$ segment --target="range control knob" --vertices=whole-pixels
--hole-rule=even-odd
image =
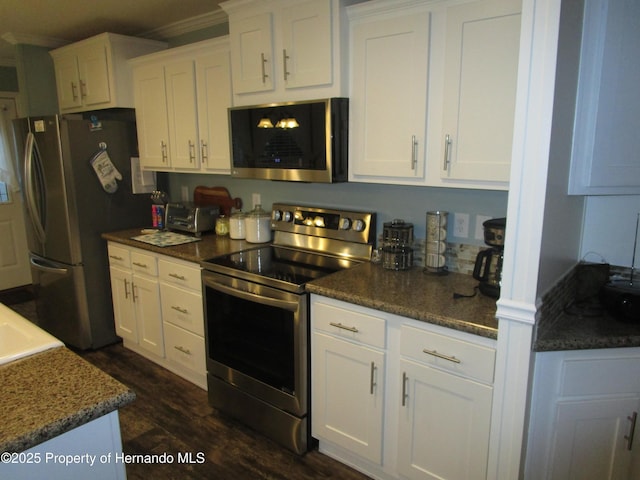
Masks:
[[[282,214],[282,220],[285,222],[291,222],[293,218],[293,215],[291,211],[283,211]]]
[[[365,223],[364,221],[360,219],[357,219],[353,221],[353,224],[352,229],[357,232],[362,232],[365,228]]]
[[[345,217],[341,217],[339,221],[339,229],[342,230],[349,230],[351,227],[352,222],[350,218]]]
[[[275,221],[280,221],[282,218],[282,212],[279,210],[274,209],[272,212],[272,220]]]

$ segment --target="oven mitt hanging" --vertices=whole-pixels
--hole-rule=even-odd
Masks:
[[[104,189],[107,193],[115,193],[118,188],[117,180],[122,180],[122,176],[112,162],[106,150],[107,149],[102,149],[94,155],[90,161],[90,163]]]

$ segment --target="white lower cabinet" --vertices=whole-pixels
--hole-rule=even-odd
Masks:
[[[527,453],[525,463],[525,479],[634,480],[640,478],[640,434],[636,428],[637,418],[640,413],[640,348],[615,348],[609,349],[548,352],[538,353],[536,357]]]
[[[312,333],[312,435],[319,440],[321,451],[375,478],[446,479],[484,479],[486,475],[495,361],[495,341],[312,294],[311,311]]]
[[[193,263],[112,242],[108,242],[108,249],[116,333],[123,338],[123,345],[201,387],[206,390],[206,375],[203,308],[199,265]]]

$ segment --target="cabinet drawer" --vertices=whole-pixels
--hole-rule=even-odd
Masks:
[[[120,266],[126,268],[130,268],[130,251],[126,248],[121,247],[113,243],[109,242],[108,245],[108,254],[109,262],[110,266]]]
[[[458,339],[423,330],[405,325],[401,327],[401,342],[400,349],[401,355],[415,360],[421,363],[437,367],[466,377],[473,378],[486,383],[493,383],[495,360],[495,349],[482,346]]]
[[[312,316],[314,328],[340,337],[354,340],[362,343],[381,348],[385,348],[385,333],[386,323],[385,319],[358,312],[347,310],[319,302],[314,305]]]
[[[200,336],[204,336],[204,323],[202,298],[200,294],[171,285],[161,283],[161,299],[163,320],[185,329]]]
[[[137,273],[141,273],[152,276],[157,276],[158,274],[157,261],[156,257],[150,254],[145,253],[138,251],[131,251],[130,255],[131,257],[131,269]]]
[[[160,279],[165,282],[194,290],[198,292],[202,291],[201,282],[201,273],[200,268],[194,265],[193,266],[183,263],[168,261],[164,259],[160,259],[159,264],[159,269]]]
[[[164,323],[165,345],[166,356],[168,360],[187,369],[202,375],[206,375],[205,350],[205,344],[203,338],[176,326],[166,322]]]

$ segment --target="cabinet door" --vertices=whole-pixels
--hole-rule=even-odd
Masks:
[[[424,366],[402,359],[400,365],[403,374],[402,397],[399,420],[398,469],[406,477],[412,479],[440,479],[457,480],[486,478],[492,395],[492,388],[433,368]]]
[[[164,357],[164,347],[162,323],[160,298],[158,281],[135,275],[133,277],[133,300],[138,328],[138,343],[140,347],[160,357]]]
[[[445,58],[443,108],[443,130],[440,139],[430,139],[441,144],[441,157],[429,160],[440,163],[441,178],[471,181],[485,181],[508,182],[510,173],[520,34],[520,19],[521,1],[490,0],[468,3],[448,8],[446,12],[447,20],[445,44]]]
[[[185,60],[171,63],[165,66],[165,79],[169,135],[171,165],[175,168],[192,170],[200,168],[200,162],[197,153],[198,149],[197,128],[197,106],[195,80],[195,69],[193,60]]]
[[[332,65],[331,0],[316,0],[296,4],[282,10],[283,49],[282,54],[282,74],[287,88],[314,86],[332,83],[333,76]]]
[[[54,58],[54,63],[59,107],[62,112],[82,106],[82,101],[80,93],[80,80],[78,70],[77,58],[75,54],[67,54]]]
[[[382,435],[384,387],[384,353],[367,347],[358,345],[316,332],[313,333],[314,350],[312,380],[312,434],[316,437],[333,443],[377,464],[381,464],[382,454]]]
[[[198,105],[198,126],[200,145],[201,166],[206,171],[214,173],[230,174],[230,154],[228,116],[228,109],[232,104],[231,78],[229,52],[225,50],[207,55],[196,59],[196,78]]]
[[[634,452],[639,450],[637,444],[634,449],[633,440],[640,440],[640,435],[636,433],[635,439],[628,438],[632,430],[633,413],[640,414],[640,398],[605,398],[591,400],[563,401],[558,404],[556,420],[557,432],[552,450],[551,479],[610,480],[617,479],[632,480],[631,471]]]
[[[231,18],[229,23],[233,82],[233,90],[235,94],[273,90],[274,86],[274,65],[273,50],[272,13],[265,13],[238,20]]]
[[[350,102],[351,111],[350,130],[352,152],[350,156],[350,180],[363,181],[419,184],[424,181],[425,128],[426,123],[430,12],[420,12],[411,15],[379,19],[354,24],[351,31],[353,46],[351,54],[352,60]]]
[[[135,103],[140,161],[143,167],[154,167],[160,169],[165,169],[171,166],[168,155],[169,149],[168,141],[169,137],[168,128],[164,69],[161,64],[141,66],[135,69],[134,74]]]
[[[90,108],[96,107],[111,102],[110,80],[110,74],[108,60],[107,45],[91,45],[93,46],[82,48],[78,53],[78,67],[80,79],[80,91],[83,105]]]
[[[135,313],[133,306],[132,295],[132,276],[130,272],[116,267],[110,266],[110,277],[115,326],[116,333],[121,337],[134,343],[138,341]]]

